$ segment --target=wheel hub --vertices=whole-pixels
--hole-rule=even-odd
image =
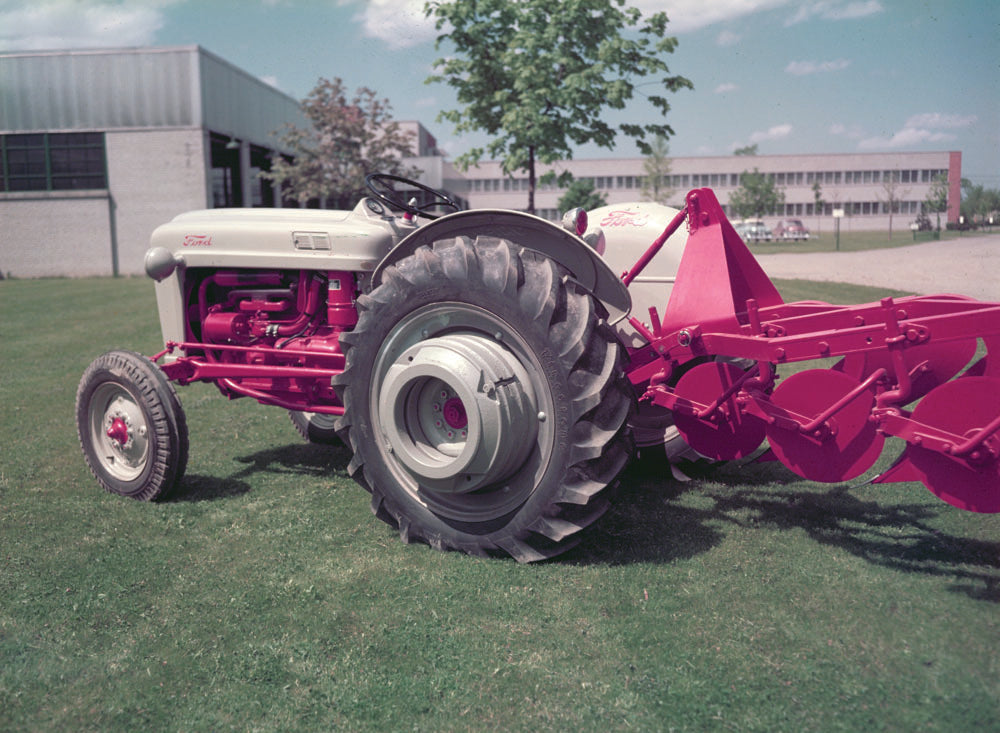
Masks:
[[[386,371],[377,408],[386,449],[420,485],[442,492],[465,493],[502,480],[516,471],[536,443],[538,410],[531,380],[516,356],[496,341],[480,334],[454,333],[421,341],[402,352]]]
[[[130,480],[139,475],[145,466],[149,448],[148,432],[145,419],[140,407],[126,390],[117,384],[107,384],[97,390],[94,403],[106,405],[92,415],[92,433],[95,446],[103,446],[101,457],[106,469],[119,480]]]

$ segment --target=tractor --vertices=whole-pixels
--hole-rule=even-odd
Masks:
[[[319,444],[343,442],[352,454],[347,472],[371,494],[371,510],[405,540],[481,556],[508,555],[521,562],[542,561],[572,548],[605,511],[618,476],[637,452],[663,451],[679,479],[693,462],[777,459],[800,477],[819,482],[850,482],[874,466],[889,436],[906,442],[900,458],[872,482],[918,481],[954,507],[977,512],[1000,512],[1000,306],[956,295],[914,296],[858,305],[834,305],[813,301],[786,303],[725,216],[711,188],[690,190],[680,211],[648,202],[567,212],[561,226],[522,212],[461,209],[450,197],[415,181],[381,173],[367,178],[368,193],[353,210],[221,209],[183,213],[154,231],[144,267],[154,282],[165,348],[151,357],[120,349],[100,355],[82,376],[76,399],[77,428],[86,463],[105,490],[149,502],[164,496],[181,481],[188,459],[188,425],[174,386],[210,381],[229,399],[245,397],[287,410],[300,435]]]

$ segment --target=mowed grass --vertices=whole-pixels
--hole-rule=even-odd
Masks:
[[[774,463],[722,466],[687,484],[673,481],[661,463],[646,458],[627,469],[617,503],[579,547],[554,562],[525,566],[405,545],[369,512],[368,496],[347,477],[348,452],[302,444],[283,411],[244,400],[229,402],[206,384],[179,389],[192,434],[188,475],[172,500],[147,505],[103,493],[85,467],[75,433],[73,406],[78,379],[89,362],[106,349],[126,347],[151,355],[161,347],[151,282],[144,279],[0,281],[0,731],[205,730],[481,731],[486,730],[984,731],[1000,729],[1000,516],[967,514],[940,502],[919,485],[859,486],[806,483]],[[882,293],[859,287],[778,283],[788,299],[872,301]]]
[[[981,230],[965,232],[942,230],[937,240],[933,239],[933,232],[919,232],[915,235],[908,229],[909,221],[901,225],[896,224],[890,239],[888,231],[849,231],[846,225],[842,225],[839,242],[839,251],[837,247],[837,239],[832,225],[825,225],[822,231],[812,230],[808,241],[768,241],[750,243],[749,247],[754,254],[783,253],[807,253],[845,251],[862,251],[874,249],[893,248],[933,242],[945,243],[971,237],[993,236],[1000,247],[1000,231],[992,230]]]

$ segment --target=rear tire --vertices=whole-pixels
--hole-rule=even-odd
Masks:
[[[77,392],[76,417],[79,440],[88,466],[99,483],[109,492],[145,501],[152,501],[166,494],[183,476],[188,458],[188,436],[185,415],[172,385],[160,369],[144,356],[130,351],[111,351],[97,358],[84,373]]]
[[[360,316],[356,329],[340,338],[346,352],[346,369],[333,383],[347,411],[337,424],[342,437],[355,453],[348,470],[372,494],[372,512],[398,529],[403,541],[423,541],[437,549],[454,549],[477,555],[508,554],[522,562],[544,560],[576,545],[580,533],[607,509],[606,491],[629,459],[632,448],[627,423],[633,401],[623,375],[619,342],[604,321],[604,308],[550,259],[497,238],[481,237],[474,242],[461,238],[422,247],[386,270],[381,285],[358,301]]]

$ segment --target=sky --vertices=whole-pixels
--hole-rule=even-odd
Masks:
[[[669,152],[675,156],[728,156],[737,147],[756,144],[761,154],[785,154],[961,150],[963,176],[990,188],[1000,188],[1000,0],[628,0],[646,14],[664,10],[669,16],[668,34],[678,37],[677,51],[665,57],[671,73],[688,77],[695,88],[667,95],[672,107],[665,120],[674,130]],[[457,106],[452,91],[444,84],[426,84],[435,60],[451,52],[446,46],[435,49],[436,30],[423,14],[421,0],[0,0],[0,51],[198,45],[301,101],[321,78],[341,77],[350,89],[367,86],[390,101],[395,119],[422,121],[448,155],[455,156],[485,141],[477,136],[456,137],[450,123],[436,121],[439,112]],[[587,145],[573,152],[575,158],[632,157],[640,155],[629,139],[620,137],[614,151]],[[659,115],[638,96],[623,116],[641,123]]]

